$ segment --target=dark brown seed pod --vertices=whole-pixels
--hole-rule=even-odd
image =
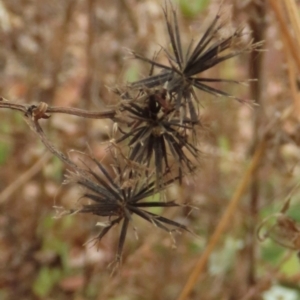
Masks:
[[[150,181],[147,177],[144,181],[140,178],[135,178],[135,173],[126,167],[121,167],[116,158],[113,168],[117,176],[112,177],[104,166],[92,157],[93,162],[97,166],[99,173],[94,171],[88,167],[82,175],[79,171],[69,173],[67,177],[68,181],[80,185],[86,189],[82,197],[92,201],[92,203],[84,204],[81,209],[69,211],[68,213],[90,213],[102,217],[107,217],[108,221],[104,223],[103,228],[96,239],[101,240],[112,227],[119,223],[122,223],[116,258],[117,263],[121,260],[123,248],[129,223],[133,222],[132,217],[134,215],[138,216],[150,223],[170,233],[177,230],[191,231],[184,225],[172,220],[148,211],[147,209],[157,207],[177,207],[181,205],[173,201],[159,202],[161,201],[152,201],[150,197],[160,192],[163,188],[157,189],[155,181]],[[164,188],[170,185],[179,179],[176,177],[169,180],[164,183]]]

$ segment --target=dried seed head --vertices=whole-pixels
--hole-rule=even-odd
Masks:
[[[167,92],[171,103],[177,111],[184,106],[184,114],[182,118],[190,117],[193,120],[199,120],[198,107],[198,101],[193,88],[215,96],[223,96],[230,97],[242,102],[244,101],[210,85],[212,83],[224,82],[235,83],[240,83],[240,81],[223,79],[224,78],[210,78],[198,76],[203,72],[224,61],[248,51],[252,51],[260,45],[250,43],[246,45],[241,37],[244,35],[242,27],[226,35],[224,35],[224,23],[220,18],[220,13],[216,16],[193,49],[191,42],[186,54],[183,53],[179,28],[176,13],[172,6],[164,9],[166,25],[171,44],[172,52],[169,52],[165,47],[164,52],[168,59],[170,65],[164,65],[135,53],[132,54],[137,58],[151,64],[151,66],[163,70],[159,74],[131,83],[129,87],[136,89],[153,88],[163,86]]]
[[[88,199],[89,203],[83,205],[81,209],[69,211],[69,213],[90,213],[102,217],[108,217],[107,221],[101,221],[97,222],[97,226],[103,227],[97,238],[100,241],[110,229],[118,223],[122,223],[121,230],[116,258],[117,262],[121,260],[122,253],[128,227],[132,220],[133,215],[138,216],[156,226],[170,233],[179,229],[191,232],[186,226],[167,218],[160,216],[148,211],[147,208],[160,207],[176,207],[180,205],[173,201],[167,201],[163,202],[147,200],[164,189],[157,190],[155,182],[148,179],[140,180],[135,178],[136,174],[131,170],[126,167],[122,167],[116,157],[114,167],[117,175],[113,178],[104,166],[99,162],[92,158],[94,163],[100,172],[96,172],[87,167],[82,174],[78,171],[68,173],[68,180],[85,188],[85,191],[82,198]],[[174,178],[165,182],[164,187],[168,186],[179,179]]]
[[[156,181],[159,187],[163,182],[163,174],[170,173],[178,168],[180,180],[185,167],[189,173],[194,169],[197,161],[199,152],[195,145],[190,141],[188,131],[193,131],[196,123],[190,119],[180,116],[180,112],[175,110],[170,106],[164,89],[156,89],[151,91],[147,90],[141,90],[135,100],[131,102],[132,96],[127,100],[124,99],[120,104],[120,114],[127,125],[127,128],[120,128],[121,137],[116,139],[116,143],[127,141],[130,148],[129,159],[134,162],[144,166],[147,170],[154,165],[156,173]],[[188,154],[195,160],[194,162],[189,159]],[[147,176],[148,172],[143,173]]]

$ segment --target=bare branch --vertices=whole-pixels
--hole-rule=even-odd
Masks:
[[[37,105],[20,104],[5,100],[4,98],[0,98],[0,108],[6,108],[21,111],[25,113],[30,109],[33,110],[38,107],[43,116],[38,116],[38,118],[48,118],[47,113],[60,113],[72,115],[81,117],[85,118],[98,119],[113,119],[116,113],[116,110],[110,110],[98,112],[92,111],[92,112],[85,110],[76,108],[66,107],[54,107],[48,106],[45,102],[41,102]]]

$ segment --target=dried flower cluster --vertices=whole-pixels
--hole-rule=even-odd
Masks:
[[[94,203],[83,206],[80,212],[89,213],[108,217],[109,221],[97,238],[101,239],[115,224],[123,221],[117,255],[117,260],[121,258],[122,251],[128,225],[131,220],[131,216],[135,214],[156,226],[169,232],[175,228],[190,231],[185,226],[173,221],[149,212],[145,208],[179,206],[176,202],[153,202],[147,198],[162,191],[176,181],[180,182],[185,174],[193,172],[197,166],[200,152],[197,148],[196,127],[200,126],[199,117],[199,102],[195,89],[214,95],[232,97],[227,93],[210,86],[209,83],[220,82],[240,83],[238,81],[215,78],[199,77],[201,73],[222,62],[246,51],[252,50],[255,46],[239,47],[242,30],[238,29],[231,35],[221,38],[219,32],[224,25],[220,20],[220,15],[216,16],[196,45],[191,42],[185,54],[181,42],[178,20],[174,9],[165,7],[164,13],[169,40],[171,44],[171,51],[163,50],[170,65],[159,64],[155,59],[149,59],[133,52],[134,57],[151,65],[151,71],[147,78],[129,84],[125,87],[113,89],[120,99],[114,120],[117,126],[118,133],[113,141],[114,146],[124,142],[127,153],[121,153],[127,162],[123,168],[115,157],[115,177],[111,177],[102,165],[94,159],[104,178],[89,170],[90,179],[84,178],[74,174],[75,182],[86,187],[88,191],[84,196]],[[158,74],[153,74],[155,69],[159,70]]]
[[[109,217],[109,222],[97,224],[104,227],[97,238],[100,240],[114,225],[122,221],[122,224],[116,260],[120,261],[128,226],[132,220],[132,216],[136,215],[158,227],[170,233],[177,229],[181,229],[191,232],[187,227],[179,223],[145,210],[148,208],[159,207],[174,207],[181,206],[173,201],[147,201],[148,198],[160,192],[162,188],[158,189],[154,181],[146,177],[137,181],[135,172],[126,166],[122,167],[115,156],[113,167],[116,176],[112,177],[102,164],[93,158],[93,160],[100,172],[100,174],[95,173],[92,169],[88,169],[89,176],[83,176],[78,172],[70,172],[67,178],[72,182],[80,185],[86,188],[86,192],[82,195],[85,198],[93,201],[93,204],[84,205],[79,211],[81,213],[90,213],[104,217]],[[168,186],[178,179],[176,177],[164,182],[164,186]]]
[[[114,89],[120,100],[115,110],[98,113],[71,108],[70,110],[43,105],[26,107],[1,101],[2,106],[27,112],[29,125],[38,135],[48,149],[72,169],[67,176],[67,182],[71,182],[86,188],[83,197],[89,201],[79,209],[66,212],[89,213],[108,218],[107,222],[100,223],[103,228],[98,237],[99,241],[115,224],[122,223],[116,260],[121,261],[123,247],[129,223],[135,215],[170,233],[177,230],[183,230],[191,232],[185,225],[150,212],[149,209],[155,207],[173,207],[182,206],[174,201],[153,200],[161,197],[152,197],[164,191],[170,184],[180,183],[185,175],[195,171],[199,158],[199,151],[197,147],[197,127],[201,126],[200,121],[198,91],[213,95],[232,97],[227,93],[210,85],[211,83],[222,82],[240,83],[239,81],[202,77],[202,73],[220,63],[242,53],[255,49],[255,45],[241,46],[242,29],[239,29],[225,38],[220,32],[224,25],[218,13],[196,45],[192,41],[184,53],[177,18],[174,7],[165,7],[164,12],[167,31],[171,49],[162,48],[169,65],[161,64],[155,59],[149,59],[133,52],[134,57],[151,65],[150,75],[143,79],[129,84],[124,87]],[[97,170],[87,167],[81,168],[58,150],[48,141],[39,124],[39,119],[48,117],[47,113],[63,113],[61,112],[89,118],[111,118],[116,126],[115,135],[110,146],[110,152],[114,161],[111,172],[95,159],[91,158]]]

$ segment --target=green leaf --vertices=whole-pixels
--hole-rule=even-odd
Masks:
[[[62,180],[63,176],[63,167],[64,167],[62,162],[59,158],[55,157],[53,157],[50,164],[52,168],[51,177],[58,182],[60,182]]]
[[[220,136],[218,140],[219,147],[223,152],[228,153],[230,150],[230,142],[228,138],[229,137],[224,136]]]
[[[68,259],[69,251],[69,247],[67,243],[65,241],[58,238],[54,236],[49,236],[49,238],[44,241],[43,249],[47,250],[51,250],[58,254],[62,261],[63,267],[63,268],[67,273],[68,265],[67,261]]]
[[[284,263],[281,269],[281,271],[287,275],[288,276],[292,276],[300,273],[299,272],[300,265],[298,257],[295,255],[294,254],[291,258]]]
[[[0,146],[0,165],[4,164],[6,161],[8,157],[10,152],[11,152],[11,146],[7,143],[2,143],[1,141]]]
[[[282,247],[275,244],[276,243],[270,240],[267,240],[262,243],[262,259],[273,264],[275,264],[279,262],[283,254],[286,250]]]
[[[34,283],[32,288],[34,293],[38,296],[40,297],[44,297],[50,294],[50,293],[53,288],[59,281],[62,277],[61,271],[57,268],[49,269],[51,268],[45,267],[40,270],[40,271]]]
[[[298,223],[300,222],[300,220],[299,207],[297,209],[297,205],[291,205],[291,206],[287,212],[286,215],[288,216]]]
[[[46,215],[48,216],[45,216],[39,226],[41,228],[38,228],[40,231],[42,233],[47,230],[49,230],[53,228],[55,224],[56,220],[50,215]]]
[[[138,80],[139,79],[138,68],[136,64],[132,64],[126,71],[124,75],[124,80],[129,82],[133,82]]]
[[[208,0],[179,0],[179,6],[181,11],[184,16],[188,18],[192,18],[196,16],[199,13],[206,9],[210,1]]]

